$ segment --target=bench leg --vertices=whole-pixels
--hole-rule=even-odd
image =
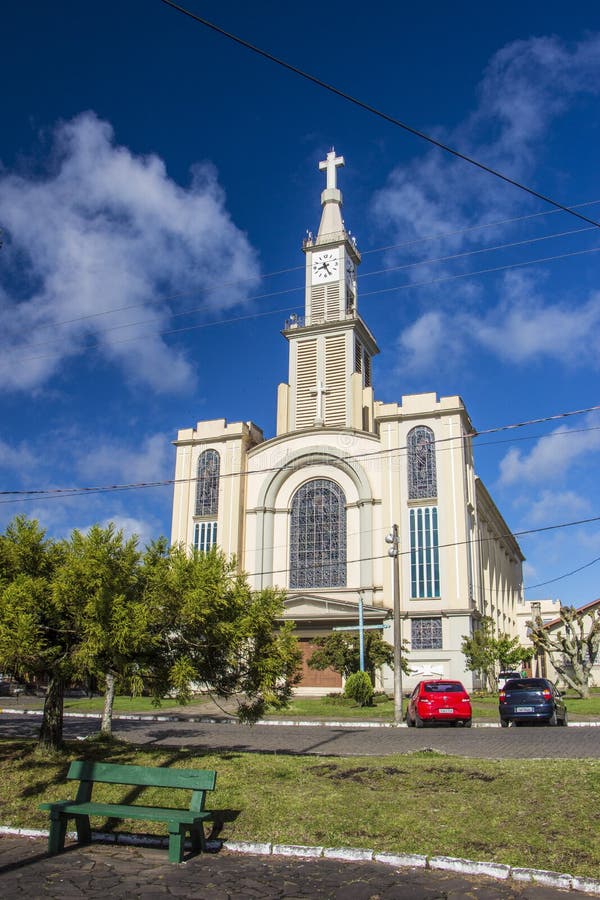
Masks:
[[[179,823],[169,823],[169,863],[180,863],[183,858],[185,826]]]
[[[62,815],[58,812],[51,811],[50,816],[50,826],[48,844],[48,854],[55,855],[64,849],[67,824],[67,817]]]
[[[78,842],[81,844],[91,844],[91,832],[89,816],[85,815],[79,815],[75,817]]]
[[[200,824],[191,827],[190,832],[192,847],[194,852],[206,851],[204,828],[201,822]]]

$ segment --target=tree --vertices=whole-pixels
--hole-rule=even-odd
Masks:
[[[589,697],[591,670],[600,654],[600,607],[580,610],[573,607],[562,607],[559,614],[562,624],[551,632],[545,627],[540,616],[528,624],[531,629],[531,637],[536,652],[548,653],[555,670],[570,687],[581,697]]]
[[[112,524],[104,528],[94,525],[86,535],[75,529],[69,541],[54,542],[45,538],[45,534],[36,521],[17,516],[0,538],[0,666],[24,679],[47,677],[48,683],[39,738],[40,746],[57,750],[62,746],[64,689],[69,682],[93,677],[102,678],[106,685],[102,731],[110,732],[115,679],[130,677],[139,658],[158,642],[150,626],[152,611],[141,596],[140,565],[136,539],[125,540]]]
[[[162,608],[163,620],[161,652],[156,657],[154,690],[159,693],[169,686],[181,701],[189,699],[193,685],[204,687],[219,697],[236,699],[239,719],[249,722],[257,721],[269,705],[279,709],[289,701],[293,687],[300,679],[299,665],[300,655],[292,623],[282,623],[284,593],[274,589],[252,591],[245,576],[239,572],[234,558],[229,559],[216,547],[205,554],[194,550],[190,556],[181,545],[170,549],[168,557],[156,560],[146,588],[146,596],[153,606]]]
[[[125,538],[122,530],[117,531],[112,522],[104,528],[94,524],[86,534],[76,529],[72,532],[63,561],[55,575],[53,587],[57,602],[74,611],[77,639],[72,652],[73,677],[79,680],[94,678],[105,685],[105,698],[101,729],[104,735],[112,732],[112,714],[116,684],[130,679],[140,672],[140,662],[150,651],[153,641],[151,626],[153,612],[142,595],[141,556],[137,548],[137,537]]]
[[[24,680],[36,679],[48,674],[48,687],[45,699],[39,741],[41,746],[56,749],[62,745],[63,699],[65,681],[72,675],[71,652],[76,638],[73,611],[58,599],[53,590],[53,578],[65,555],[65,542],[55,542],[46,538],[45,533],[36,520],[29,520],[23,516],[17,516],[7,527],[5,534],[0,535],[0,665],[2,669]]]
[[[493,619],[484,616],[481,621],[479,627],[474,630],[471,636],[463,636],[461,649],[465,657],[467,670],[481,672],[485,685],[492,691],[497,690],[497,677],[499,671],[514,669],[531,659],[533,651],[520,645],[518,638],[509,636],[505,633],[495,634]]]
[[[334,631],[328,635],[315,641],[319,649],[315,650],[307,662],[310,667],[319,670],[331,668],[346,678],[360,669],[360,645],[358,628],[356,632]],[[364,632],[364,664],[373,684],[375,684],[375,671],[385,665],[393,669],[394,662],[394,648],[384,640],[378,631],[370,630]],[[404,655],[402,661],[402,668],[406,675],[410,672]]]

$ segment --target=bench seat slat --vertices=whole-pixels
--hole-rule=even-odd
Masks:
[[[146,807],[139,805],[114,804],[93,802],[79,803],[72,801],[43,804],[42,808],[50,809],[54,808],[69,816],[82,815],[124,819],[135,819],[164,822],[175,821],[185,824],[189,824],[208,819],[212,815],[210,811],[194,812],[184,809],[153,807]]]

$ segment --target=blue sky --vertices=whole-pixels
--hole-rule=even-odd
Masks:
[[[339,178],[346,220],[362,252],[358,308],[381,344],[373,375],[377,398],[388,402],[420,390],[462,396],[478,431],[597,405],[600,313],[598,230],[472,168],[393,126],[248,52],[154,0],[132,0],[95,7],[72,0],[33,1],[4,8],[0,45],[2,136],[0,144],[0,276],[1,394],[0,479],[4,491],[159,481],[173,477],[175,432],[205,418],[252,420],[273,436],[277,383],[287,379],[287,344],[280,334],[286,316],[303,308],[302,236],[318,227],[322,181],[316,165],[332,146],[347,159]],[[600,220],[598,165],[600,85],[600,8],[593,3],[428,4],[426,8],[388,2],[332,6],[188,0],[187,8],[390,114],[561,201]],[[513,530],[533,530],[599,515],[600,415],[586,414],[475,439],[477,469]],[[55,536],[110,519],[146,541],[170,530],[171,487],[50,498],[36,495],[0,503],[0,528],[18,511],[38,518]],[[600,522],[523,535],[526,586],[556,578],[600,556]],[[598,597],[599,564],[527,594],[530,598],[550,596],[578,605]]]

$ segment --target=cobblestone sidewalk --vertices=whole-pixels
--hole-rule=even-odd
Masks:
[[[82,848],[73,845],[56,857],[47,857],[45,840],[6,836],[0,838],[0,895],[7,898],[46,898],[59,900],[122,898],[165,899],[171,897],[210,900],[267,900],[299,900],[304,897],[319,900],[469,900],[556,900],[587,896],[538,885],[516,883],[421,869],[399,869],[379,863],[348,862],[326,859],[309,860],[234,854],[226,851],[193,857],[180,865],[169,865],[164,850],[97,844]]]

